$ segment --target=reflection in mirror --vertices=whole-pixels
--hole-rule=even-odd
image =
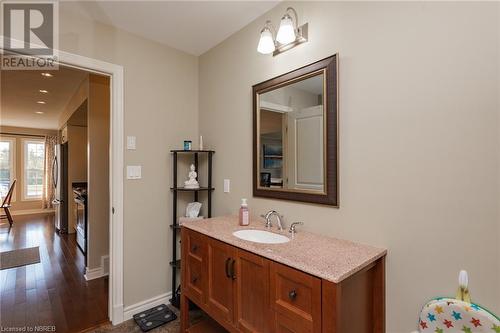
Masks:
[[[272,90],[259,94],[258,99],[258,105],[259,173],[259,187],[263,189],[276,189],[294,191],[309,191],[325,193],[325,149],[326,139],[324,127],[325,123],[324,97],[325,85],[325,71],[319,71],[312,76],[310,75]]]

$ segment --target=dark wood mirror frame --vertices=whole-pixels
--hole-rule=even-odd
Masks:
[[[338,54],[329,57],[253,86],[253,197],[260,197],[298,201],[335,206],[339,207],[338,192],[338,83],[337,79],[338,71]],[[258,145],[258,95],[284,85],[285,83],[293,80],[321,70],[326,71],[326,114],[326,156],[325,193],[310,193],[305,191],[297,192],[286,190],[275,189],[271,190],[258,187],[259,182]]]

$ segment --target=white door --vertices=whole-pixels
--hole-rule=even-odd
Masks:
[[[323,139],[324,127],[323,105],[313,106],[296,112],[291,112],[287,114],[288,120],[288,159],[288,188],[293,189],[324,191],[324,143]]]

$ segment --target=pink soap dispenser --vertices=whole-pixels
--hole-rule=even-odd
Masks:
[[[241,206],[239,212],[239,225],[244,226],[248,226],[249,224],[249,213],[248,208],[247,199],[242,199],[241,202]]]

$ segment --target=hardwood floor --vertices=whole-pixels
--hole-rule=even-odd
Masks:
[[[2,270],[0,272],[0,326],[4,332],[6,328],[15,327],[33,327],[36,332],[36,326],[55,326],[55,332],[78,332],[108,320],[107,310],[108,304],[108,277],[89,281],[84,279],[84,257],[76,244],[75,234],[65,235],[58,235],[55,231],[53,220],[54,215],[26,215],[14,217],[14,224],[9,231],[8,223],[1,223],[0,228],[0,252],[21,248],[39,246],[41,262],[37,264]]]

